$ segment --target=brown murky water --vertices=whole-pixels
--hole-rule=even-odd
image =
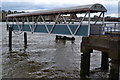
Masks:
[[[55,39],[55,35],[53,34],[47,34],[33,33],[28,33],[28,46],[26,50],[24,50],[23,39],[23,34],[19,35],[17,35],[13,34],[13,52],[10,53],[8,50],[8,32],[6,32],[4,23],[2,27],[3,32],[2,37],[3,35],[2,42],[2,74],[3,78],[80,78],[80,68],[81,58],[80,45],[82,37],[75,37],[76,39],[74,43],[71,43],[71,41],[67,41],[65,42],[61,40],[57,41]],[[99,51],[94,51],[91,55],[91,65],[90,69],[92,70],[96,68],[100,67],[100,57],[101,55]],[[108,77],[108,73],[107,72],[103,72],[97,71],[90,74],[90,77],[95,78],[93,77],[100,78],[104,78]]]

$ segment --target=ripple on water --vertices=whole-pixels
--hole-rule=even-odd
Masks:
[[[81,37],[76,37],[76,39],[74,43],[72,43],[69,41],[66,42],[58,40],[60,41],[56,42],[55,39],[55,35],[42,34],[38,33],[33,33],[35,34],[28,33],[28,46],[26,50],[27,51],[24,51],[23,46],[23,34],[18,36],[13,34],[13,50],[15,50],[11,53],[8,52],[8,35],[4,28],[3,27],[4,31],[4,33],[3,31],[5,37],[3,39],[3,49],[4,49],[2,54],[3,58],[3,77],[22,78],[80,78],[80,62],[81,58],[80,47],[80,43],[82,39]],[[99,59],[100,55],[97,54],[101,52],[93,52],[95,53],[91,55],[92,59],[91,60],[91,69],[93,69],[95,67],[99,67],[100,65]],[[93,73],[91,76],[93,75],[94,77]]]

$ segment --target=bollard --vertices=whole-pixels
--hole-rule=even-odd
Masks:
[[[56,41],[59,37],[58,34],[57,36],[56,34]]]
[[[12,51],[12,27],[9,27],[9,51]]]
[[[101,70],[108,70],[109,68],[108,57],[107,53],[103,52],[102,53],[101,65]]]
[[[81,67],[80,76],[82,77],[89,76],[90,70],[90,53],[83,53],[81,56]]]
[[[24,32],[24,47],[26,50],[27,46],[27,34],[28,33]]]

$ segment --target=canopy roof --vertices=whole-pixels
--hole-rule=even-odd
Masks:
[[[57,14],[62,13],[63,14],[76,13],[84,13],[88,11],[92,12],[90,13],[97,12],[106,12],[107,11],[105,7],[103,5],[99,4],[92,4],[88,5],[85,5],[74,7],[61,8],[57,9],[48,10],[36,11],[27,13],[13,14],[8,15],[5,17],[18,17],[31,16],[45,15]]]

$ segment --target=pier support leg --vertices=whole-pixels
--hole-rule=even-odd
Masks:
[[[81,56],[81,67],[80,76],[82,77],[89,76],[90,70],[90,53],[83,53]]]
[[[109,68],[108,57],[107,53],[103,52],[102,53],[101,65],[101,70],[108,70]]]
[[[24,47],[26,50],[27,46],[27,34],[28,33],[24,32]]]
[[[9,27],[9,51],[12,51],[12,27]]]
[[[111,69],[110,68],[109,80],[119,80],[119,72],[120,64],[120,60],[119,62],[114,60],[112,60]]]

